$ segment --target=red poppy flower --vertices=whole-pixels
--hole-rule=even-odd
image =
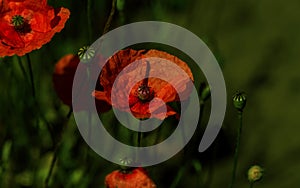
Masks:
[[[72,89],[74,77],[77,67],[80,61],[78,55],[70,54],[64,56],[56,63],[53,75],[53,78],[54,88],[58,96],[62,101],[65,104],[71,107],[72,105]],[[111,107],[108,103],[104,101],[100,101],[96,100],[96,105],[98,112],[103,112],[108,111]],[[85,105],[84,101],[77,100],[77,102],[83,102],[78,105],[76,109],[72,109],[75,111],[83,110],[87,110],[86,103]],[[83,85],[81,91],[86,93],[89,89],[87,85]],[[80,74],[86,77],[87,77],[87,72],[82,69],[80,69]],[[81,94],[79,92],[78,96],[79,98]],[[99,90],[102,86],[98,86]],[[90,75],[93,76],[97,76],[94,74]]]
[[[118,170],[114,171],[106,176],[105,180],[105,184],[107,188],[117,188],[115,187],[122,188],[156,188],[156,186],[153,181],[149,177],[143,168],[136,168],[131,171],[127,172],[123,172]]]
[[[180,100],[186,100],[191,92],[190,81],[194,79],[191,71],[187,64],[178,58],[165,52],[157,50],[141,50],[137,51],[132,49],[127,49],[125,50],[121,50],[110,58],[103,68],[100,74],[100,83],[103,87],[105,91],[95,91],[93,94],[96,99],[106,101],[118,109],[130,112],[137,118],[143,119],[144,118],[154,117],[159,119],[163,119],[168,116],[175,115],[176,113],[168,104],[166,113],[161,110],[164,104],[160,101],[151,99],[157,98],[161,100],[165,103],[176,101],[179,101],[178,93],[182,94]],[[132,68],[128,70],[117,79],[124,87],[118,88],[116,92],[112,93],[113,85],[117,77],[125,67],[137,60],[141,60],[144,58],[148,58],[146,61],[150,62],[149,72],[149,76],[155,72],[173,81],[176,85],[177,92],[173,86],[173,85],[162,79],[153,77],[139,81],[130,89],[128,83],[132,80],[139,74],[144,74],[147,64],[143,63],[143,71],[138,72]],[[158,59],[152,59],[155,58],[161,58],[169,61],[179,66],[181,71],[174,70],[167,64],[160,63]],[[115,95],[117,100],[114,102],[111,101],[111,95]],[[130,90],[129,99],[126,95],[126,91]],[[184,77],[183,72],[187,74],[189,78]],[[130,108],[128,108],[128,102]]]
[[[48,5],[47,4],[47,0],[1,0],[0,3],[0,49],[0,57],[16,55],[21,56],[33,50],[41,48],[45,44],[49,42],[56,32],[60,32],[64,27],[65,23],[69,17],[70,13],[68,9],[62,7],[55,9]]]

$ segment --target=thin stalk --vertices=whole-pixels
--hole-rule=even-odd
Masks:
[[[239,152],[240,143],[242,130],[242,111],[238,111],[238,119],[239,123],[238,132],[236,143],[234,158],[234,162],[233,166],[232,177],[231,181],[230,188],[233,188],[235,181],[237,167]]]
[[[89,45],[92,41],[92,26],[91,11],[91,5],[92,7],[91,2],[91,0],[87,0],[87,15],[88,31],[88,35]]]
[[[24,67],[21,59],[20,56],[17,56],[17,60],[22,73],[27,82],[28,82],[28,78],[26,72],[25,67]]]
[[[251,182],[250,184],[250,188],[253,188],[254,184],[254,182]]]
[[[174,181],[172,183],[170,187],[170,188],[174,188],[178,187],[178,185],[180,181],[180,180],[182,177],[185,171],[185,168],[187,167],[184,166],[180,168],[176,176]]]
[[[91,122],[91,112],[92,111],[88,110],[88,144],[91,144],[91,133],[92,129]]]
[[[91,144],[91,134],[92,124],[91,125],[92,121],[91,123],[92,116],[91,111],[92,110],[88,109],[88,123],[87,121],[88,125],[88,143]],[[91,72],[90,71],[90,67],[87,67],[86,72],[87,70],[87,79],[89,86],[89,90],[92,91],[92,87],[90,81],[91,81],[90,76]],[[90,103],[89,106],[90,108]]]
[[[116,1],[118,0],[112,0],[112,6],[110,12],[110,14],[107,20],[103,31],[103,35],[108,32],[111,25],[112,20],[115,12],[116,6]]]
[[[64,126],[61,133],[60,137],[58,138],[58,142],[56,142],[55,146],[54,144],[54,149],[53,158],[52,158],[49,170],[44,183],[45,187],[46,188],[50,187],[49,186],[49,182],[51,178],[55,164],[57,160],[58,150],[61,144],[62,140],[62,135],[64,131],[65,127],[65,126],[68,122],[68,121],[70,118],[73,111],[71,107],[66,117],[66,122],[65,120]]]
[[[27,52],[26,57],[28,66],[30,78],[31,86],[32,94],[35,99],[36,94],[35,96],[35,87],[33,73],[32,69],[31,60],[29,55]]]
[[[148,86],[148,80],[150,69],[150,64],[147,60],[146,64],[147,63],[146,71],[145,76],[145,80],[144,78],[143,83],[147,88]],[[139,147],[141,146],[141,142],[142,136],[143,136],[141,131],[139,131],[137,137],[137,146]],[[139,125],[139,129],[142,129],[140,128],[141,126],[141,121],[143,120],[140,120]]]
[[[139,131],[137,137],[137,146],[140,147],[141,146],[141,142],[142,138],[143,137],[142,132]]]
[[[140,119],[139,126],[139,131],[137,133],[137,137],[135,132],[133,135],[136,139],[136,144],[134,144],[138,147],[141,147],[141,143],[143,138],[143,133],[141,131],[141,127],[140,129],[141,125],[141,121]],[[139,163],[139,157],[140,157],[137,151],[135,155],[135,158],[136,156],[135,163]]]
[[[39,107],[38,101],[36,97],[35,86],[33,72],[31,60],[29,53],[26,54],[26,59],[28,67],[30,80],[32,96],[33,96],[33,101],[38,113],[37,112],[38,119],[36,119],[36,124],[37,126],[40,118],[46,125],[50,135],[53,142],[54,144],[54,134],[53,130],[50,125],[50,124],[41,112],[40,105]],[[24,75],[24,78],[25,76],[27,81],[27,78],[24,66],[23,66],[20,58],[18,56],[18,61],[20,65],[20,67]]]
[[[54,168],[57,158],[57,149],[55,149],[53,157],[51,161],[51,163],[47,176],[45,180],[45,188],[48,188],[49,186],[49,182]]]

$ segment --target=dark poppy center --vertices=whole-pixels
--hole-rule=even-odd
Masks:
[[[143,101],[148,101],[152,99],[153,97],[153,92],[151,92],[150,87],[146,86],[148,85],[143,84],[142,85],[138,87],[137,92],[138,98]]]
[[[16,15],[12,17],[12,21],[11,22],[17,32],[22,33],[27,33],[31,31],[30,25],[28,24],[24,18],[25,17],[23,17],[20,15]]]

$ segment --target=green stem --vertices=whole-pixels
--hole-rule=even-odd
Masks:
[[[180,180],[182,177],[185,171],[185,168],[187,167],[184,166],[180,168],[176,176],[174,181],[172,183],[170,187],[171,188],[176,188],[178,185],[180,181]]]
[[[250,184],[250,188],[253,188],[254,184],[254,182],[251,182]]]
[[[57,159],[57,147],[54,152],[50,167],[46,178],[45,181],[45,188],[48,188],[49,187],[49,183],[53,170],[55,164]]]
[[[108,32],[111,25],[112,20],[115,12],[116,6],[116,1],[118,0],[112,0],[112,6],[110,12],[110,14],[107,20],[103,31],[103,35]]]
[[[87,15],[88,31],[88,36],[89,44],[91,44],[92,38],[92,26],[91,11],[91,0],[87,0]]]
[[[231,181],[230,188],[233,188],[235,180],[237,167],[239,151],[240,142],[241,138],[242,128],[242,111],[238,111],[238,118],[239,122],[238,133],[236,143],[234,158],[234,162],[233,166],[232,177]]]
[[[88,143],[91,144],[91,134],[92,124],[91,125],[92,121],[91,123],[92,116],[91,111],[92,110],[88,109],[88,123],[87,121],[88,125]],[[89,86],[89,91],[92,91],[92,86],[90,82],[91,78],[90,80],[90,73],[91,75],[90,69],[88,66],[86,70],[87,72],[87,79]],[[90,104],[89,105],[90,107]]]
[[[28,78],[26,72],[25,67],[24,67],[21,59],[20,56],[17,56],[17,60],[20,68],[24,77],[28,83]]]
[[[66,126],[66,125],[68,122],[73,111],[71,107],[66,117],[66,120],[64,124],[60,137],[58,138],[58,142],[56,142],[55,146],[54,144],[54,149],[53,158],[52,158],[49,170],[44,183],[45,184],[45,188],[48,188],[49,186],[49,182],[51,178],[54,167],[57,160],[58,150],[61,144],[62,140],[62,135]]]
[[[35,91],[34,80],[32,68],[31,61],[29,54],[27,52],[26,57],[27,61],[29,70],[31,85],[31,88],[33,97],[35,98]]]
[[[88,143],[91,144],[91,130],[92,132],[91,128],[92,130],[91,119],[91,112],[92,111],[88,110]]]
[[[137,146],[140,147],[141,145],[142,136],[142,132],[138,132],[137,139]]]

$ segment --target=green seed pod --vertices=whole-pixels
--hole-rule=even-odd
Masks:
[[[236,109],[240,111],[244,111],[243,110],[246,104],[247,98],[245,93],[243,92],[238,91],[234,94],[233,99],[233,104]]]
[[[261,180],[262,176],[263,176],[263,172],[264,170],[259,166],[257,165],[253,165],[255,166],[250,167],[248,171],[248,179],[250,183],[253,183],[257,181]]]
[[[78,52],[78,55],[81,61],[85,63],[87,62],[94,57],[95,53],[95,51],[92,47],[86,46],[84,46],[80,48]]]
[[[133,160],[132,162],[132,159],[126,157],[121,159],[120,158],[120,162],[124,165],[129,166],[131,163],[132,165]]]
[[[126,173],[132,170],[132,167],[129,166],[133,163],[133,160],[129,158],[125,157],[125,158],[120,159],[120,161],[123,165],[120,166],[121,170],[121,172]]]
[[[23,17],[20,15],[16,15],[12,17],[12,21],[11,22],[13,26],[17,28],[22,26],[23,25],[25,21]]]

